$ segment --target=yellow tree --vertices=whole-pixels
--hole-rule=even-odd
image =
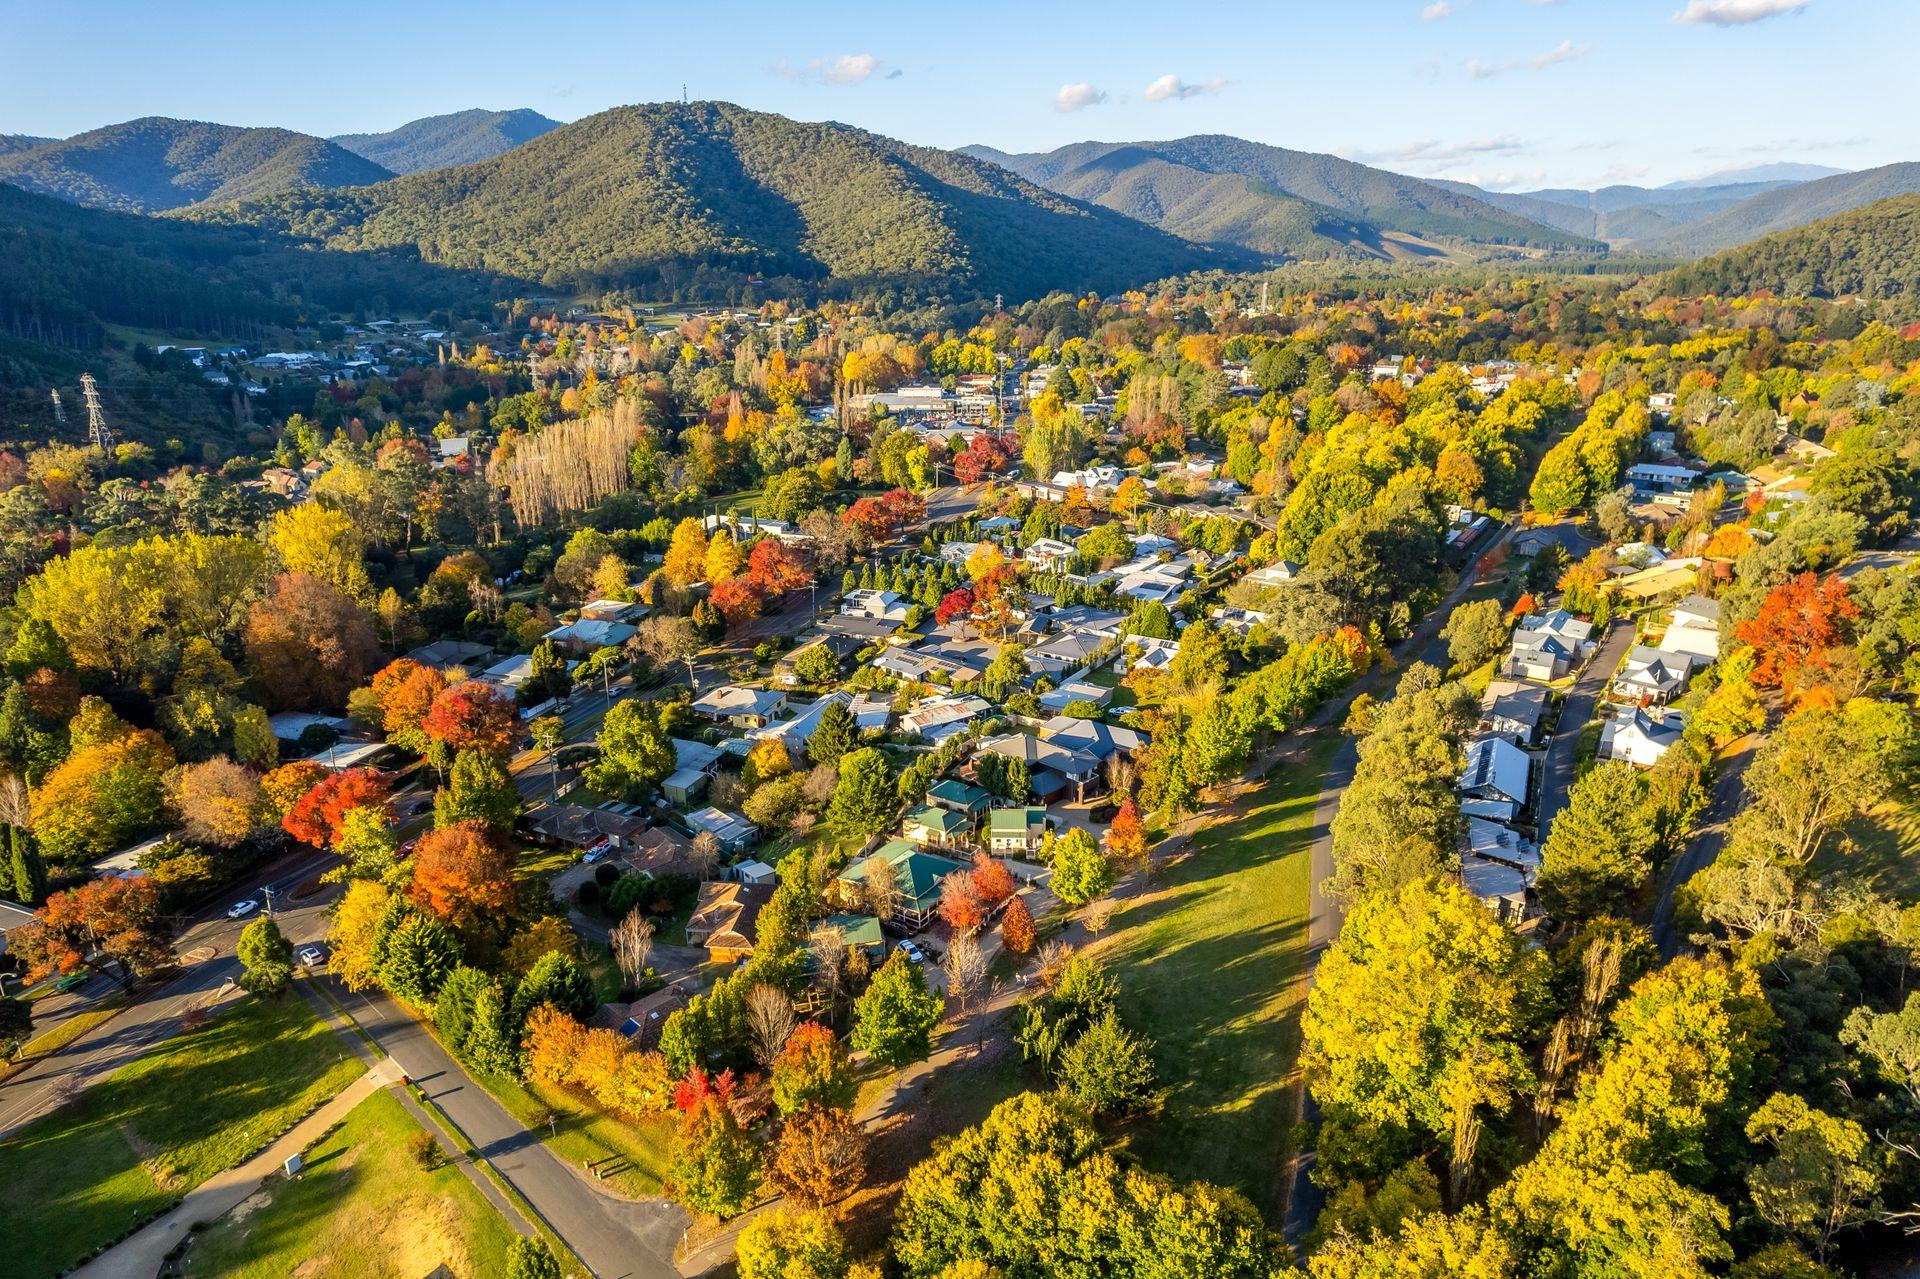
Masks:
[[[664,563],[664,569],[670,579],[682,587],[704,579],[705,565],[709,547],[708,538],[700,521],[693,517],[686,517],[675,527]]]
[[[715,531],[709,543],[704,559],[705,579],[715,584],[729,580],[739,575],[744,565],[745,560],[732,534],[724,528]]]
[[[389,890],[376,880],[355,879],[350,882],[335,911],[328,938],[331,952],[329,971],[338,977],[349,990],[365,990],[378,983],[378,941],[381,922],[391,898]]]
[[[991,575],[1006,563],[1005,557],[996,544],[989,542],[983,542],[967,557],[966,568],[970,578],[976,582]]]
[[[364,538],[360,529],[346,513],[307,503],[277,515],[269,540],[271,548],[287,572],[309,574],[356,598],[365,598],[371,591],[363,560]]]

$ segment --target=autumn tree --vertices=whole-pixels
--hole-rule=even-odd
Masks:
[[[9,954],[22,961],[31,982],[105,964],[125,987],[173,958],[157,889],[149,877],[106,876],[50,896],[31,922],[8,932]]]
[[[1130,795],[1123,801],[1109,826],[1105,837],[1109,856],[1122,865],[1143,869],[1147,858],[1147,845],[1145,832],[1138,806]]]
[[[267,541],[283,572],[309,575],[356,599],[368,599],[372,591],[364,563],[365,535],[362,529],[345,513],[310,501],[281,512],[275,519]]]
[[[468,680],[448,686],[435,697],[420,726],[428,741],[439,742],[452,752],[475,751],[503,758],[510,753],[520,735],[520,721],[511,700],[486,683],[476,680]]]
[[[229,848],[239,845],[267,825],[260,780],[253,772],[223,757],[200,763],[181,766],[168,776],[168,795],[190,839]]]
[[[378,984],[380,958],[386,932],[390,929],[389,909],[393,896],[386,886],[375,880],[356,879],[349,882],[344,893],[334,908],[329,928],[329,971],[350,991],[367,990]]]
[[[496,922],[516,909],[518,900],[511,856],[503,849],[494,831],[481,821],[471,819],[441,828],[421,837],[414,856],[414,871],[409,896],[460,932],[473,932],[483,923]]]
[[[1851,597],[1847,579],[1835,575],[1824,579],[1806,571],[1775,587],[1766,597],[1755,616],[1737,625],[1738,640],[1752,647],[1758,659],[1753,680],[1763,687],[1803,686],[1818,682],[1834,651],[1848,642],[1852,624],[1861,616],[1858,604]]]
[[[282,827],[297,840],[319,847],[336,847],[344,830],[345,815],[354,808],[365,807],[387,810],[390,802],[389,783],[380,771],[369,766],[326,774],[290,807],[281,821]]]
[[[273,704],[285,708],[334,708],[344,706],[351,691],[363,682],[379,658],[371,618],[353,598],[323,580],[304,573],[283,573],[275,579],[269,593],[248,610],[244,641],[248,662]]]
[[[817,1209],[838,1201],[857,1190],[865,1175],[869,1140],[864,1126],[845,1109],[808,1108],[790,1117],[783,1126],[769,1163],[769,1181],[773,1188],[803,1208]]]
[[[76,862],[100,856],[160,822],[167,806],[163,780],[175,761],[170,747],[152,730],[126,730],[124,725],[106,740],[90,740],[76,733],[76,748],[64,762],[49,772],[32,796],[35,835],[49,857],[55,861]]]
[[[375,675],[367,688],[350,699],[350,705],[364,705],[369,713],[379,717],[372,721],[394,745],[416,754],[424,753],[428,743],[422,724],[435,699],[448,687],[445,676],[435,668],[403,658],[390,663]]]
[[[672,1149],[667,1193],[694,1214],[717,1218],[733,1217],[750,1205],[759,1187],[761,1172],[757,1142],[741,1128],[730,1109],[718,1096],[706,1096],[684,1115]]]
[[[1032,952],[1037,939],[1037,933],[1031,913],[1023,898],[1015,897],[1008,905],[1003,913],[1000,924],[1002,943],[1007,952],[1016,956],[1024,956]]]
[[[771,1066],[772,1098],[782,1114],[792,1115],[807,1107],[847,1110],[854,1104],[858,1083],[844,1047],[830,1029],[815,1022],[805,1022],[794,1028]]]

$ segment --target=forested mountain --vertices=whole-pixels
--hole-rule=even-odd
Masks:
[[[1764,290],[1787,296],[1836,297],[1858,295],[1878,299],[1920,299],[1920,192],[1882,200],[1791,231],[1775,234],[1676,270],[1661,279],[1662,287],[1676,293],[1738,295]]]
[[[1320,257],[1335,256],[1410,257],[1434,254],[1434,241],[1567,248],[1593,247],[1589,241],[1455,190],[1328,155],[1286,150],[1222,135],[1199,135],[1165,142],[1079,143],[1044,153],[1010,154],[979,146],[964,149],[1065,195],[1090,201],[1196,241],[1251,250],[1266,256]]]
[[[0,156],[0,182],[90,206],[133,212],[163,211],[197,203],[244,199],[302,186],[343,187],[379,181],[392,175],[385,169],[324,140],[278,128],[247,128],[155,117],[149,117],[82,133],[72,138]]]
[[[1857,172],[1845,173],[1755,195],[1719,213],[1635,246],[1648,252],[1696,257],[1741,245],[1771,233],[1792,229],[1888,198],[1920,191],[1920,162],[1905,162]]]
[[[56,139],[20,134],[0,134],[0,155],[7,155],[16,152],[30,150],[53,143]]]
[[[419,119],[383,133],[337,135],[329,141],[398,175],[472,163],[491,158],[559,127],[561,123],[529,109],[498,110],[474,109]]]
[[[563,126],[493,159],[345,191],[298,190],[241,205],[196,210],[193,217],[290,235],[305,244],[352,251],[384,250],[452,267],[503,273],[564,290],[624,288],[653,293],[756,274],[853,289],[900,287],[923,292],[967,291],[1025,297],[1055,289],[1114,289],[1206,265],[1239,264],[1116,214],[1064,199],[972,157],[905,144],[839,124],[798,122],[721,102],[623,107]]]
[[[1436,179],[1434,184],[1484,201],[1528,219],[1622,247],[1666,233],[1721,212],[1752,196],[1796,185],[1792,180],[1775,179],[1704,186],[1650,188],[1628,185],[1613,185],[1593,190],[1555,188],[1523,192],[1491,192],[1467,183]]]
[[[1846,170],[1824,165],[1792,162],[1771,162],[1719,171],[1697,178],[1664,184],[1661,190],[1686,190],[1756,182],[1792,184],[1843,174]]]

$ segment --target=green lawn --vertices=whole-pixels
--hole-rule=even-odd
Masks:
[[[291,994],[273,1002],[245,999],[198,1031],[181,1034],[87,1090],[73,1104],[32,1123],[0,1144],[0,1237],[8,1240],[7,1274],[25,1279],[56,1274],[219,1171],[240,1162],[363,1072],[364,1068],[300,999]]]
[[[1127,1139],[1134,1152],[1156,1171],[1237,1187],[1277,1221],[1276,1189],[1288,1159],[1307,945],[1307,907],[1313,810],[1324,768],[1337,742],[1327,741],[1298,766],[1282,764],[1241,816],[1218,822],[1195,835],[1190,855],[1167,869],[1147,894],[1127,901],[1103,950],[1124,986],[1123,1011],[1135,1027],[1152,1036],[1169,1099],[1164,1113],[1134,1130]]]
[[[227,1279],[276,1279],[293,1274],[308,1279],[383,1279],[387,1276],[420,1276],[442,1265],[461,1278],[503,1275],[514,1230],[455,1165],[445,1164],[429,1171],[419,1167],[408,1146],[422,1129],[389,1092],[377,1091],[355,1107],[343,1122],[307,1152],[307,1168],[292,1182],[276,1178],[228,1217],[199,1236],[189,1253],[191,1273],[223,1276]]]
[[[1848,822],[1844,832],[1847,842],[1832,841],[1812,863],[1816,875],[1840,871],[1858,878],[1875,892],[1904,903],[1920,902],[1920,813],[1913,796],[1904,795],[1897,801],[1885,804]]]
[[[674,1118],[660,1115],[636,1123],[607,1113],[590,1099],[567,1088],[538,1083],[484,1078],[485,1087],[521,1122],[536,1132],[562,1160],[578,1167],[582,1160],[600,1161],[620,1156],[620,1163],[608,1166],[608,1183],[620,1193],[633,1198],[661,1195],[675,1129]],[[550,1131],[544,1117],[549,1110],[556,1119]]]

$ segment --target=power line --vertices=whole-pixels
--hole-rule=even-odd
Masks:
[[[81,375],[81,385],[88,414],[89,434],[92,443],[103,453],[111,453],[113,436],[106,422],[93,375],[89,372]]]
[[[61,426],[66,425],[66,418],[62,400],[57,387],[50,390],[53,411],[56,423]]]

